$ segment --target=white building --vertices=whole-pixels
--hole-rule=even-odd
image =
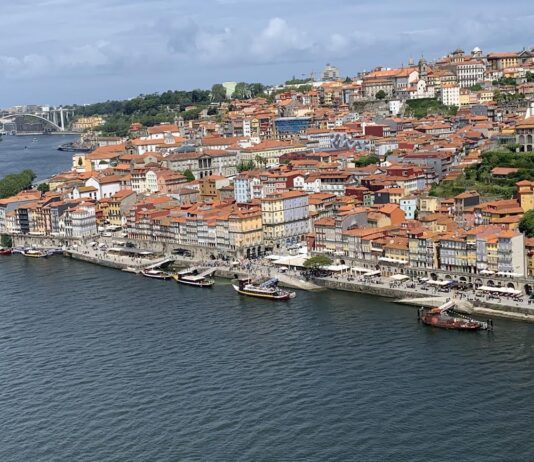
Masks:
[[[400,199],[400,208],[404,211],[406,219],[411,220],[415,219],[418,205],[418,201],[417,197],[409,196],[411,197],[405,197]]]
[[[441,100],[444,105],[449,106],[455,106],[460,107],[460,86],[452,84],[447,85],[443,85],[441,91]]]
[[[60,232],[64,237],[81,238],[89,237],[97,234],[96,215],[95,207],[93,204],[81,203],[81,204],[64,212],[59,221]]]

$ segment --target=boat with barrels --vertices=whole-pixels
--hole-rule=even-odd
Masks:
[[[196,269],[189,269],[183,270],[172,276],[177,283],[204,288],[208,288],[213,286],[215,283],[215,281],[209,277],[216,271],[212,268],[204,271],[200,271]]]
[[[27,249],[22,252],[23,256],[34,258],[43,258],[48,257],[49,253],[44,250],[38,249]]]
[[[272,278],[260,284],[254,284],[250,278],[246,278],[238,280],[238,285],[232,284],[233,288],[240,294],[255,297],[273,300],[288,300],[293,298],[297,295],[295,292],[282,289],[278,287],[278,278]]]
[[[418,311],[418,318],[423,324],[434,327],[456,330],[467,330],[471,331],[482,330],[491,330],[493,326],[493,322],[489,320],[486,322],[476,320],[465,316],[461,316],[457,313],[453,314],[455,304],[453,301],[449,301],[438,307],[428,308],[421,307]]]

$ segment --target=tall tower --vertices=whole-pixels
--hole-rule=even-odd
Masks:
[[[424,81],[426,82],[427,81],[428,71],[428,66],[426,61],[424,57],[422,56],[419,61],[418,63],[419,79]]]

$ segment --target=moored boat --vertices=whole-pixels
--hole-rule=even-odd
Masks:
[[[288,300],[295,297],[296,293],[291,291],[285,290],[278,287],[278,279],[273,278],[259,285],[252,283],[251,279],[241,279],[238,281],[238,285],[232,284],[233,288],[239,293],[243,295],[273,300]]]
[[[201,275],[187,274],[185,275],[177,274],[172,276],[177,283],[194,286],[205,288],[212,287],[215,283],[215,281],[209,278],[207,278]]]
[[[450,314],[455,305],[454,302],[448,302],[440,306],[428,309],[428,308],[421,307],[418,311],[418,317],[424,325],[446,329],[475,331],[478,330],[491,330],[493,326],[493,322],[490,320],[486,322],[480,321],[471,318]]]
[[[143,276],[155,279],[167,280],[171,278],[170,274],[164,271],[153,269],[146,269],[141,272]]]
[[[48,254],[46,251],[38,249],[28,249],[24,251],[23,250],[22,254],[27,257],[38,258],[43,258],[48,256]]]
[[[0,248],[0,255],[11,255],[12,253],[12,249],[10,248]]]

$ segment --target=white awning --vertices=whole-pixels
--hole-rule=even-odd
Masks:
[[[273,263],[276,265],[280,265],[290,267],[304,267],[304,264],[308,258],[299,256],[286,256],[280,258]]]
[[[277,255],[269,255],[265,257],[266,259],[273,260],[277,260],[281,258],[281,256]]]
[[[321,267],[321,269],[334,272],[346,271],[347,270],[351,268],[347,265],[329,265],[327,266]]]
[[[370,271],[370,269],[369,268],[357,267],[351,267],[351,271],[353,272],[362,273],[366,273]]]
[[[514,288],[502,287],[481,286],[477,288],[480,290],[485,291],[510,295],[519,295],[523,293],[519,290],[513,289]]]
[[[409,276],[401,274],[397,274],[390,276],[390,279],[401,281],[402,280],[410,279]]]
[[[453,282],[452,280],[440,281],[429,280],[428,282],[427,280],[427,284],[435,285],[440,286],[445,286],[449,285]]]
[[[479,272],[481,273],[480,274],[490,275],[495,273],[494,272],[490,270],[483,270]]]
[[[381,272],[378,270],[374,270],[376,271],[367,272],[369,273],[364,274],[364,277],[370,277],[380,275]]]

